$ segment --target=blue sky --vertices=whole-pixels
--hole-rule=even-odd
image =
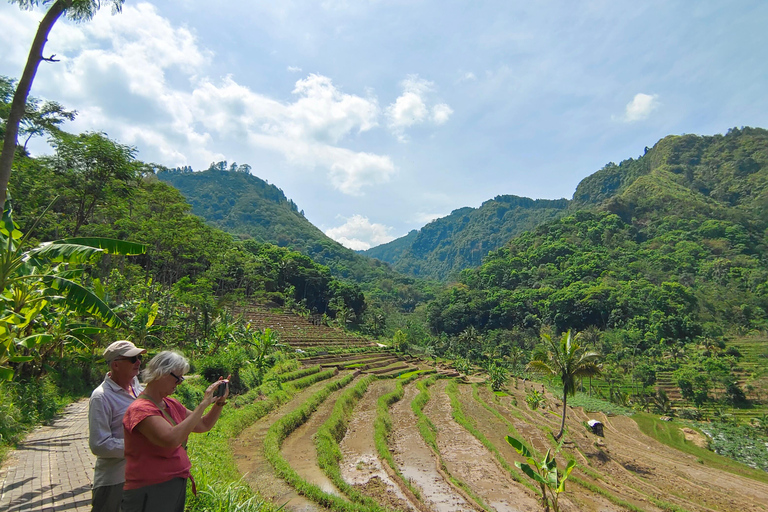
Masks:
[[[250,164],[254,174],[281,188],[320,229],[351,248],[362,249],[389,241],[463,206],[476,206],[499,194],[512,194],[536,198],[570,198],[578,182],[610,162],[637,156],[667,134],[715,134],[736,126],[768,126],[768,63],[768,2],[760,0],[700,1],[504,1],[358,0],[225,2],[217,0],[173,0],[138,2],[126,1],[122,14],[112,15],[107,6],[89,23],[60,22],[50,36],[46,54],[55,53],[62,62],[42,64],[31,94],[56,101],[80,112],[69,131],[99,130],[123,143],[137,146],[140,159],[169,166],[190,165],[197,171],[218,160]],[[0,3],[0,74],[18,78],[42,10],[21,11],[16,4]],[[46,151],[41,141],[32,149]]]

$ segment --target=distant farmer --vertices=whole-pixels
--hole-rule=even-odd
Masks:
[[[113,343],[106,348],[103,355],[109,367],[109,371],[102,382],[92,393],[89,405],[89,447],[96,457],[92,495],[92,512],[119,512],[122,498],[125,473],[123,416],[129,405],[144,391],[137,378],[141,364],[141,355],[147,353],[145,349],[137,347],[130,341],[121,340]]]

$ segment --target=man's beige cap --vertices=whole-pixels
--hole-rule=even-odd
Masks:
[[[119,357],[130,357],[146,353],[146,349],[136,347],[132,342],[125,340],[120,340],[112,343],[106,348],[103,354],[104,359],[109,363]]]

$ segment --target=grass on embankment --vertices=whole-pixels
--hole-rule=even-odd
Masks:
[[[354,374],[350,374],[330,383],[313,395],[298,408],[275,422],[269,429],[264,442],[266,457],[275,470],[278,476],[284,479],[299,493],[313,501],[331,509],[344,512],[368,512],[372,509],[365,505],[351,502],[340,496],[324,492],[320,487],[304,480],[290,465],[282,455],[280,448],[282,443],[290,433],[307,421],[313,412],[334,392],[345,387],[355,378]]]
[[[424,414],[423,410],[430,399],[430,394],[428,388],[434,384],[439,376],[433,376],[426,380],[418,383],[417,386],[420,392],[414,399],[411,404],[412,409],[417,417],[417,427],[423,439],[432,450],[437,458],[440,468],[448,477],[451,483],[463,491],[478,505],[486,511],[493,510],[487,506],[480,497],[477,496],[467,484],[456,478],[449,472],[440,452],[437,442],[437,428],[431,420]]]
[[[687,441],[678,423],[660,420],[656,417],[647,413],[637,413],[631,417],[643,433],[664,444],[697,457],[698,462],[712,468],[725,471],[768,484],[768,473],[745,465],[701,447]]]
[[[535,493],[539,491],[525,479],[522,474],[513,468],[503,456],[498,449],[476,426],[475,420],[465,415],[460,401],[458,397],[458,384],[454,379],[446,387],[446,392],[450,398],[453,419],[463,427],[479,441],[485,448],[491,452],[502,467],[509,473],[513,480],[524,485]],[[510,433],[519,439],[519,436],[514,429],[510,428]],[[476,393],[476,385],[472,390],[476,400],[480,398]],[[512,427],[504,420],[508,427]]]
[[[369,375],[364,377],[354,386],[346,391],[337,399],[330,417],[326,421],[318,430],[314,437],[319,466],[339,490],[347,496],[354,502],[362,504],[372,510],[386,510],[375,501],[362,493],[344,480],[341,474],[340,465],[342,455],[339,443],[343,438],[347,430],[349,419],[355,406],[366,392],[370,383],[375,380],[375,376]]]
[[[276,511],[278,507],[268,502],[263,502],[241,478],[229,442],[246,428],[278,406],[288,402],[295,393],[319,381],[331,378],[335,374],[335,370],[314,373],[301,379],[291,381],[281,386],[277,381],[286,378],[288,372],[298,366],[295,362],[275,368],[275,372],[266,376],[266,381],[260,388],[252,390],[247,394],[230,399],[215,427],[207,433],[190,435],[188,446],[189,455],[192,462],[192,471],[199,493],[195,498],[189,491],[186,510],[193,512],[235,510],[242,512],[257,511],[265,512]],[[201,398],[207,384],[199,379],[188,379],[178,390],[179,398],[188,405],[195,406]],[[256,401],[260,392],[266,398]]]

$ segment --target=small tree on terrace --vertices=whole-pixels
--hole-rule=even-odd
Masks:
[[[601,355],[595,352],[589,352],[581,348],[569,330],[561,336],[559,341],[553,340],[551,336],[547,334],[541,335],[545,345],[545,351],[537,353],[527,367],[529,371],[543,375],[552,375],[560,378],[563,388],[563,408],[560,430],[554,437],[558,441],[564,432],[567,408],[567,396],[575,394],[577,378],[594,376],[599,374],[601,369],[597,361]]]

